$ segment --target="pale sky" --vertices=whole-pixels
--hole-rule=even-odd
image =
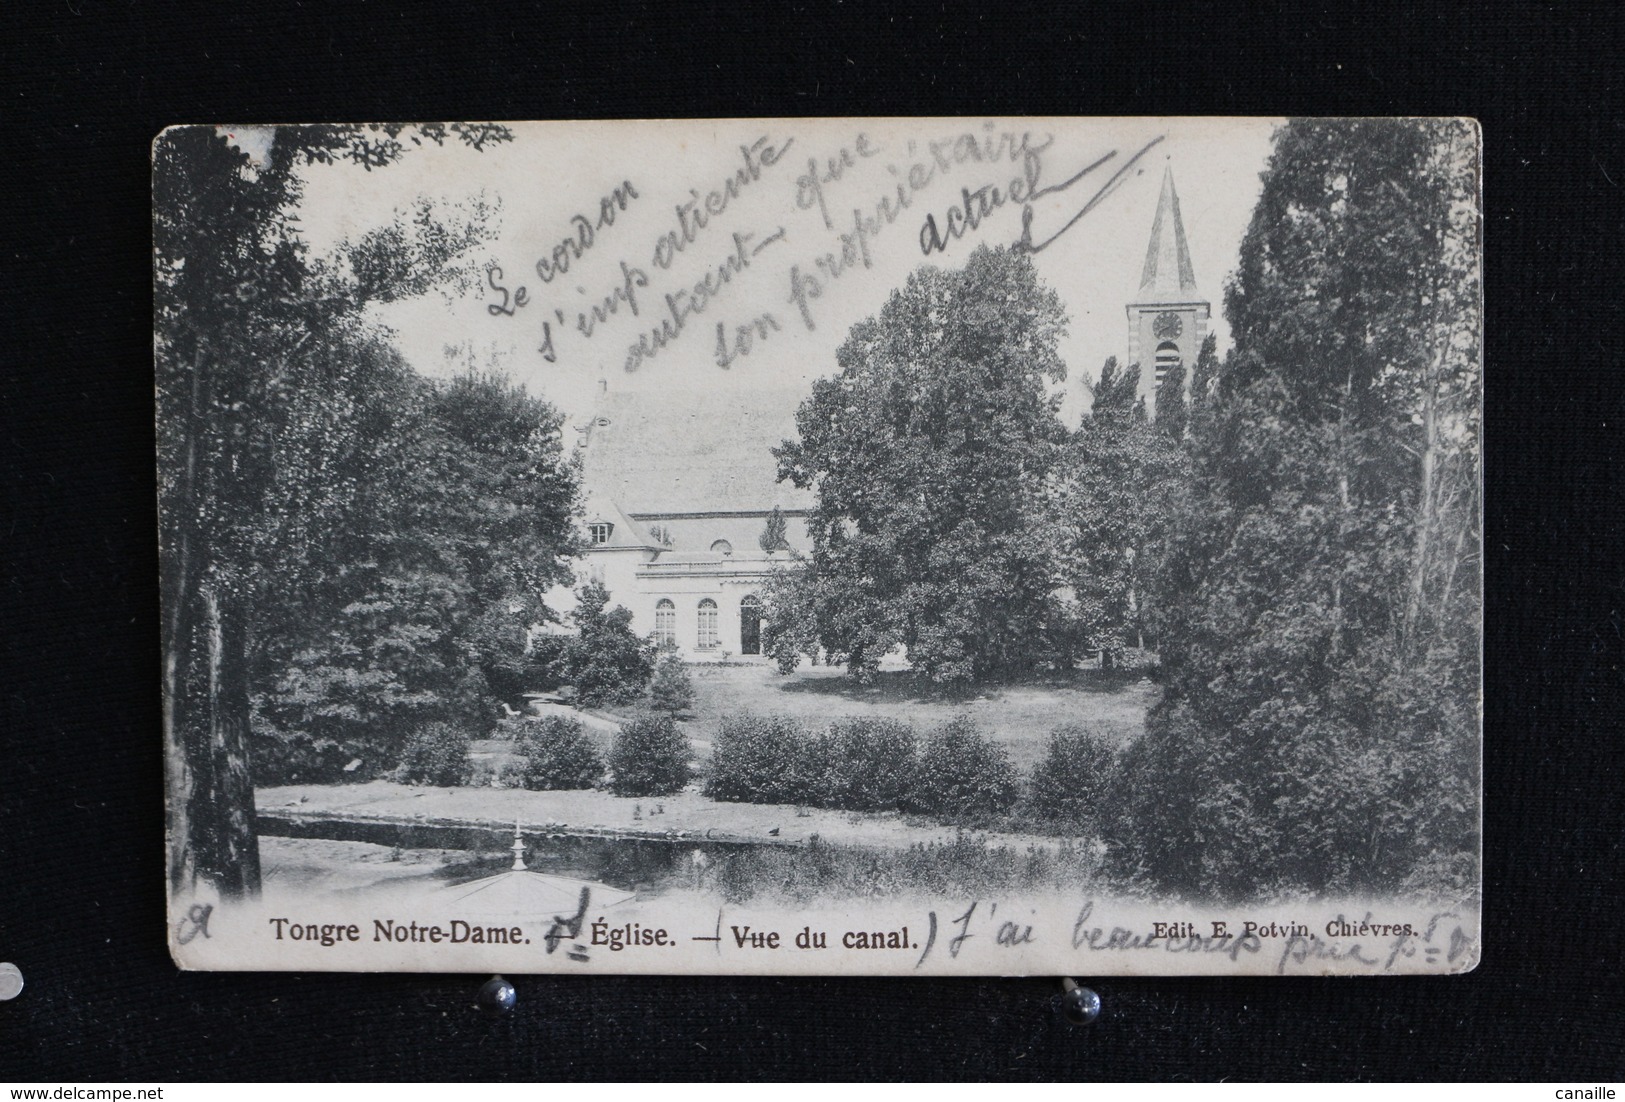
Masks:
[[[730,387],[779,385],[805,392],[812,378],[835,371],[834,353],[853,323],[878,311],[891,291],[921,262],[958,267],[978,243],[1011,244],[1022,234],[1022,204],[1007,200],[929,258],[920,247],[928,214],[943,228],[967,190],[995,187],[1002,199],[1037,165],[1039,188],[1050,188],[1115,152],[1076,183],[1033,202],[1032,239],[1042,241],[1063,227],[1136,153],[1161,136],[1098,203],[1034,258],[1042,279],[1058,292],[1072,320],[1062,350],[1074,394],[1079,376],[1095,379],[1106,356],[1127,354],[1124,306],[1135,295],[1165,166],[1173,170],[1199,291],[1212,303],[1221,354],[1228,341],[1221,296],[1254,205],[1275,119],[878,119],[516,123],[514,142],[477,153],[457,145],[412,147],[401,163],[370,173],[349,164],[312,167],[300,216],[308,240],[318,252],[383,223],[421,197],[457,205],[478,194],[501,205],[494,234],[470,259],[480,269],[500,267],[513,315],[492,314],[504,295],[484,285],[383,308],[376,313],[418,371],[439,376],[475,365],[499,367],[579,420],[588,412],[600,378],[612,389],[677,387],[715,390],[723,412]],[[586,337],[577,328],[578,315],[629,284],[639,313],[624,301]],[[633,351],[640,338],[673,319],[672,306],[686,315],[672,342],[641,359]],[[602,220],[603,199],[629,183],[626,206]],[[581,240],[579,213],[591,228],[592,244],[578,257],[562,242]],[[751,333],[749,353],[738,355],[738,328]],[[722,323],[727,369],[718,364],[718,323]],[[536,264],[568,255],[568,272]],[[877,213],[883,199],[898,213],[890,223]],[[710,272],[714,295],[692,290]],[[808,159],[816,160],[820,183],[810,184]],[[553,362],[539,349],[550,329]],[[715,275],[735,259],[725,284]],[[701,217],[677,211],[687,201]],[[799,302],[792,271],[802,273]],[[512,300],[525,287],[526,306]]]

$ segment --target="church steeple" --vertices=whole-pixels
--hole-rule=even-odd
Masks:
[[[1165,171],[1157,210],[1142,272],[1138,298],[1142,301],[1188,301],[1196,295],[1197,288],[1171,168],[1167,167]]]
[[[1211,307],[1198,290],[1170,165],[1165,171],[1136,298],[1126,306],[1129,334],[1129,362],[1141,365],[1140,394],[1153,409],[1156,391],[1169,371],[1181,363],[1189,373],[1205,337]]]

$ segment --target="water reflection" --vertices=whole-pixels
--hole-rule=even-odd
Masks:
[[[548,833],[526,830],[525,866],[533,871],[612,884],[630,890],[644,890],[668,884],[676,877],[690,878],[711,859],[731,857],[764,843],[710,841],[693,837],[659,838]],[[361,842],[400,848],[458,851],[464,855],[437,870],[435,875],[452,883],[478,879],[511,867],[513,826],[479,826],[357,821],[301,817],[296,819],[263,814],[257,817],[258,832],[263,836]]]

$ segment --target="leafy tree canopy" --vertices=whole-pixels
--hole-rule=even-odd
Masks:
[[[370,171],[398,160],[413,144],[457,142],[476,150],[512,137],[502,126],[426,124],[416,127],[278,127],[258,160],[214,127],[181,127],[166,131],[154,145],[154,275],[164,681],[171,883],[181,889],[205,879],[226,896],[254,893],[259,879],[249,748],[252,650],[259,633],[258,604],[325,583],[354,518],[370,508],[372,470],[340,461],[388,453],[381,441],[405,377],[362,320],[368,304],[419,294],[454,274],[492,212],[480,203],[452,211],[421,205],[327,258],[312,258],[297,229],[303,169],[346,160]]]
[[[1127,647],[1144,647],[1150,586],[1174,499],[1190,470],[1182,448],[1161,422],[1151,423],[1134,414],[1139,367],[1120,372],[1114,358],[1104,364],[1093,412],[1072,435],[1046,487],[1044,509],[1056,578],[1064,585],[1061,603],[1069,649],[1100,650],[1104,665],[1112,666]]]
[[[901,643],[916,671],[940,683],[957,684],[1027,668],[1043,646],[1051,585],[1044,547],[1034,532],[1038,514],[1036,493],[1065,436],[1045,384],[1065,377],[1056,345],[1066,322],[1057,296],[1039,283],[1029,257],[983,246],[957,272],[922,266],[888,301],[878,316],[856,324],[837,353],[838,376],[819,381],[796,415],[799,438],[776,449],[781,477],[816,491],[817,499],[809,524],[813,547],[804,577],[820,644],[858,676],[871,675],[882,655]]]
[[[588,706],[632,700],[642,694],[654,670],[654,647],[631,630],[632,615],[625,607],[609,605],[610,593],[595,580],[577,590],[579,605],[572,615],[578,634],[566,644],[564,661],[579,702]]]

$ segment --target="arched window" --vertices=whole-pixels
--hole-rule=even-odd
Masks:
[[[718,607],[715,601],[709,598],[700,600],[698,607],[698,627],[697,644],[700,650],[715,649],[719,646],[718,629]]]
[[[657,602],[655,616],[655,640],[658,647],[676,647],[676,615],[673,601],[663,598]]]
[[[720,554],[726,556],[731,556],[733,549],[731,543],[725,539],[718,539],[711,544],[710,548],[711,552]]]
[[[1168,372],[1180,363],[1182,358],[1178,345],[1172,341],[1164,341],[1158,345],[1155,355],[1154,367],[1156,387],[1160,388]]]
[[[762,606],[758,597],[752,594],[744,597],[740,605],[740,654],[745,655],[759,655],[761,651]]]

